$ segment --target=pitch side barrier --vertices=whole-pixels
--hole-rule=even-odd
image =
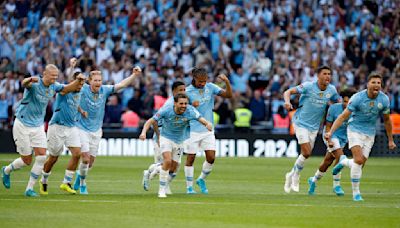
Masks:
[[[297,157],[300,152],[300,148],[294,136],[282,134],[243,133],[217,133],[216,136],[217,157],[248,157],[252,156],[257,157]],[[104,131],[98,154],[100,156],[152,156],[154,152],[153,149],[153,141],[150,133],[144,142],[138,139],[139,133],[117,131]],[[371,156],[379,157],[386,156],[395,156],[400,157],[400,150],[389,151],[387,148],[387,138],[383,135],[377,135],[375,141]],[[16,152],[11,131],[0,131],[0,153],[11,153]],[[317,138],[313,155],[322,156],[325,154],[326,148],[322,141],[322,137],[320,134]],[[394,136],[396,144],[400,146],[400,134]],[[349,155],[350,153],[346,148],[345,154]],[[203,156],[203,153],[198,152],[198,156]]]

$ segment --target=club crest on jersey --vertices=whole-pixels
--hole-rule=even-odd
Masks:
[[[331,94],[328,93],[328,95],[327,93],[325,97],[328,99],[332,98],[331,97]]]
[[[374,102],[372,100],[369,104],[370,107],[374,107]]]
[[[378,103],[377,107],[380,109],[384,108],[383,107],[382,103]]]

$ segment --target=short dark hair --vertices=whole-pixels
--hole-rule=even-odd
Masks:
[[[176,88],[180,86],[185,85],[185,83],[181,81],[175,81],[172,85],[172,91],[176,89]]]
[[[204,76],[202,75],[208,76],[207,71],[203,68],[199,68],[195,67],[191,70],[193,71],[191,72],[193,77]]]
[[[356,92],[357,91],[353,88],[349,88],[342,90],[340,93],[340,95],[342,98],[347,97],[351,98],[353,94],[354,95]]]
[[[332,71],[330,67],[326,65],[324,65],[320,66],[317,70],[317,74],[319,74],[321,72],[323,71],[321,70],[329,70],[331,73]]]
[[[187,95],[182,93],[179,93],[175,95],[174,98],[174,102],[179,102],[177,101],[181,98],[185,98],[188,99],[188,96]]]
[[[73,80],[76,80],[77,76],[82,73],[78,71],[79,72],[75,72],[72,77]]]
[[[373,71],[375,72],[371,72],[368,76],[367,80],[368,82],[372,79],[375,78],[379,78],[381,81],[382,83],[383,79],[382,75],[377,72]]]
[[[193,78],[192,80],[192,84],[194,87],[195,83],[195,78],[197,77],[204,76],[208,77],[207,71],[203,68],[200,68],[194,67],[191,72]]]

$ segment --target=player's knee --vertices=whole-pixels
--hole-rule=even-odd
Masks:
[[[90,160],[90,155],[87,153],[82,153],[81,156],[83,165],[84,164],[89,164]]]
[[[311,156],[312,150],[310,146],[306,145],[301,145],[301,154],[306,158],[307,158]]]
[[[72,158],[74,159],[78,159],[79,160],[81,156],[81,154],[79,153],[72,153]]]
[[[22,157],[23,162],[28,166],[31,165],[32,161],[32,157],[30,156],[28,157]]]
[[[354,163],[361,165],[363,165],[365,163],[365,159],[361,156],[357,157],[354,157]]]
[[[171,168],[172,164],[172,163],[171,159],[164,159],[163,164],[164,167]]]
[[[188,156],[187,154],[186,164],[184,165],[189,166],[193,166],[193,164],[195,160],[195,155],[193,155],[189,154]]]
[[[215,160],[215,151],[211,150],[210,151],[206,151],[206,161],[211,164],[213,164]]]

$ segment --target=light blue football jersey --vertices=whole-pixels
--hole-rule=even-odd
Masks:
[[[203,89],[197,88],[191,85],[186,88],[186,93],[189,99],[191,105],[194,101],[199,101],[199,106],[196,108],[205,119],[209,122],[213,124],[214,122],[213,118],[214,100],[214,96],[222,94],[222,89],[216,85],[212,83],[206,83]],[[190,126],[190,130],[194,132],[208,132],[208,129],[198,121],[191,121]]]
[[[186,110],[183,114],[179,115],[174,112],[174,106],[166,106],[165,108],[161,108],[152,118],[158,122],[160,119],[163,120],[163,126],[161,130],[160,135],[174,142],[179,144],[183,142],[190,137],[190,132],[189,128],[190,124],[190,121],[194,120],[198,120],[202,115],[192,106],[188,105]]]
[[[58,92],[63,91],[64,85],[57,83],[57,82],[47,87],[43,83],[42,78],[39,78],[39,82],[31,84],[33,85],[29,88],[25,88],[23,98],[20,102],[17,108],[15,116],[19,120],[25,125],[29,127],[38,127],[43,125],[47,106],[50,99]]]
[[[341,147],[345,147],[343,146],[348,142],[347,135],[347,130],[348,120],[345,120],[342,125],[333,133],[332,138],[336,138],[339,139],[339,140]],[[329,107],[328,112],[326,117],[326,121],[332,123],[334,122],[343,111],[343,104],[341,103],[335,103],[337,104],[333,104]],[[326,128],[324,125],[323,134],[325,134],[326,130]]]
[[[114,85],[102,85],[98,93],[93,93],[90,88],[89,84],[85,84],[81,90],[81,97],[80,106],[82,110],[88,113],[88,118],[81,117],[79,122],[77,126],[81,129],[91,132],[95,132],[99,130],[102,126],[105,112],[105,106],[108,98],[114,91]]]
[[[76,126],[76,125],[79,120],[81,116],[82,115],[78,112],[78,108],[80,104],[81,95],[80,92],[73,92],[65,95],[57,94],[56,96],[55,107],[53,115],[49,123],[50,125],[55,124],[71,127]]]
[[[174,104],[174,100],[173,96],[172,96],[167,99],[167,100],[160,109],[160,110],[164,108],[169,106],[173,106]],[[158,125],[159,131],[161,131],[163,123],[163,120],[161,119],[159,119],[157,123]],[[154,131],[153,137],[153,141],[154,139],[157,143],[158,139],[157,135]]]
[[[333,85],[328,85],[325,91],[321,91],[318,86],[317,82],[306,82],[302,84],[295,87],[300,94],[299,107],[296,111],[294,115],[294,120],[295,125],[309,130],[310,131],[316,131],[319,129],[323,116],[324,118],[326,108],[329,102],[329,101],[336,102],[340,99],[336,89]]]
[[[383,92],[379,92],[378,96],[374,99],[369,98],[367,94],[367,90],[363,90],[353,95],[349,102],[348,108],[352,113],[348,125],[350,130],[356,132],[371,136],[375,136],[376,132],[376,122],[379,117],[383,114],[390,114],[390,107],[389,98]]]

